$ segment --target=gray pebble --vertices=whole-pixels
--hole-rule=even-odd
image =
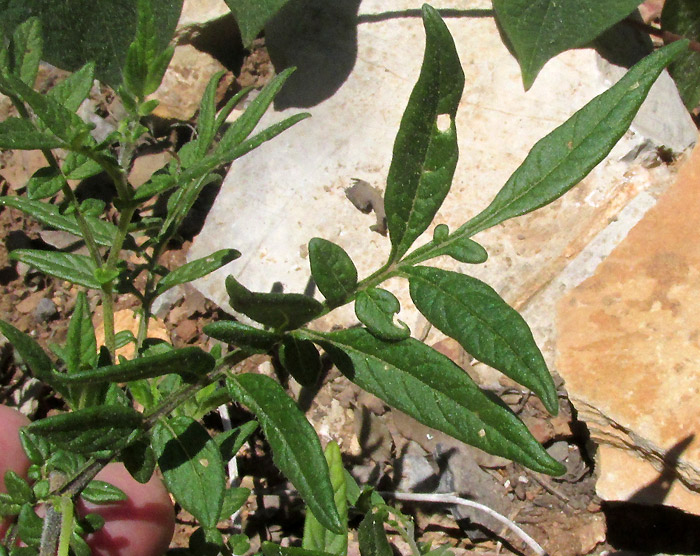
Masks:
[[[38,303],[34,311],[34,319],[39,323],[47,322],[58,314],[58,310],[54,302],[49,298],[42,298]]]

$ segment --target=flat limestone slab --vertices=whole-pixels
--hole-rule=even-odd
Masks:
[[[265,33],[272,59],[300,67],[285,88],[277,108],[264,116],[263,126],[308,109],[312,116],[233,164],[202,231],[188,252],[191,260],[221,248],[236,247],[244,255],[220,271],[195,283],[202,293],[229,311],[223,281],[231,273],[252,290],[269,291],[277,281],[289,292],[303,292],[310,277],[306,245],[315,235],[339,243],[350,254],[362,278],[381,266],[389,254],[389,239],[369,229],[376,217],[358,211],[344,195],[356,177],[383,190],[400,119],[419,72],[424,46],[423,24],[413,2],[406,0],[307,1],[299,3],[299,13],[285,12]],[[457,116],[460,156],[453,187],[435,223],[447,223],[453,230],[485,207],[525,157],[532,145],[611,84],[599,69],[605,64],[594,50],[571,50],[548,63],[529,92],[523,91],[518,65],[502,42],[487,0],[443,0],[433,5],[453,11],[445,20],[454,36],[467,81]],[[446,268],[466,272],[486,280],[509,301],[521,305],[543,287],[635,196],[666,179],[665,168],[647,168],[638,153],[650,153],[645,137],[629,132],[606,160],[569,194],[550,207],[478,235],[490,254],[490,260],[477,268],[450,260],[435,261]],[[662,94],[666,115],[681,106],[675,121],[677,138],[667,140],[683,147],[695,138],[694,128],[672,88]],[[421,318],[412,307],[405,284],[393,283],[388,286],[397,293],[404,309],[400,316],[414,331],[421,326]],[[351,306],[335,310],[325,322],[346,325],[356,322]],[[430,237],[432,226],[417,245]],[[304,17],[312,7],[315,18]]]
[[[560,300],[558,308],[558,333],[556,369],[566,381],[566,387],[581,419],[587,423],[593,440],[601,445],[598,493],[607,500],[633,500],[648,503],[667,503],[694,513],[700,513],[700,495],[691,493],[700,491],[700,380],[700,148],[696,148],[681,169],[675,182],[590,277]]]

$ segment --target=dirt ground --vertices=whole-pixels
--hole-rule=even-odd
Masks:
[[[348,470],[358,481],[375,485],[390,501],[395,491],[454,492],[494,509],[518,524],[551,555],[572,556],[593,554],[684,553],[700,552],[697,534],[688,534],[688,529],[698,531],[697,518],[666,509],[602,503],[595,495],[594,447],[589,444],[585,427],[577,421],[564,389],[560,386],[560,415],[549,418],[538,401],[513,383],[496,392],[523,420],[541,443],[568,468],[565,476],[556,479],[535,473],[502,459],[489,456],[423,426],[358,389],[330,366],[319,389],[302,389],[292,381],[288,386],[325,443],[332,439],[339,443]],[[9,260],[8,251],[24,247],[49,249],[82,247],[65,233],[43,230],[35,221],[7,207],[0,214],[0,317],[31,335],[45,348],[64,339],[78,289]],[[289,483],[276,471],[263,438],[258,434],[246,445],[237,462],[242,484],[254,490],[241,515],[244,530],[251,538],[254,551],[264,539],[296,545],[303,528],[302,504]],[[453,547],[455,553],[492,554],[531,554],[518,538],[499,523],[479,513],[440,505],[401,504],[402,511],[414,515],[420,540]],[[29,377],[11,345],[0,345],[0,403],[16,406],[32,418],[40,418],[64,406],[61,401]],[[225,314],[193,289],[186,287],[159,312],[165,332],[175,345],[211,345],[211,340],[202,334],[203,325]],[[43,163],[38,153],[5,153],[0,154],[1,195],[21,195],[26,178]],[[259,85],[271,71],[261,42],[245,54],[242,67],[231,68],[229,93],[248,84]],[[184,262],[189,243],[207,213],[205,202],[182,240],[167,253],[163,264],[173,267]],[[173,547],[184,547],[193,528],[192,517],[181,511]],[[468,361],[454,344],[446,340],[436,347],[469,371]],[[270,374],[275,372],[272,363],[262,355],[246,362],[247,369]],[[94,180],[77,186],[83,195],[104,194],[104,184]],[[183,137],[166,131],[162,149],[166,150]],[[117,300],[117,310],[130,310],[135,301],[124,295]],[[249,417],[243,409],[233,407],[234,426]],[[99,90],[94,101],[107,104],[111,96],[108,91]],[[213,431],[221,428],[216,414],[205,422]],[[159,121],[159,128],[173,131],[176,122]],[[58,76],[48,71],[44,77],[47,88]],[[396,551],[404,553],[400,539],[394,538]],[[222,523],[223,531],[237,531],[236,526]],[[350,554],[359,554],[356,543],[351,543]],[[91,295],[91,307],[98,306],[97,296]]]

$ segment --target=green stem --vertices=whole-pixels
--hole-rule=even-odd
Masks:
[[[109,283],[102,286],[101,290],[101,294],[103,313],[103,325],[105,346],[111,355],[112,359],[116,361],[116,345],[114,321],[114,301],[112,289],[112,284]]]
[[[60,497],[61,505],[60,511],[62,518],[61,527],[59,539],[57,556],[69,556],[70,538],[73,530],[74,512],[74,507],[70,498],[66,496]]]

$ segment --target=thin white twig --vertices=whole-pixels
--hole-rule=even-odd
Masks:
[[[547,556],[546,551],[531,537],[515,523],[506,517],[492,509],[482,504],[448,493],[417,493],[395,492],[381,492],[380,495],[384,496],[391,497],[397,500],[434,503],[452,504],[470,507],[481,511],[489,515],[500,522],[507,527],[517,535],[539,556]]]
[[[229,487],[238,486],[238,473],[236,456],[234,455],[227,463],[227,469],[229,480]],[[218,412],[221,419],[224,431],[228,431],[232,429],[232,425],[227,405],[224,404],[218,407]],[[240,510],[237,510],[230,518],[231,525],[234,530],[238,529],[240,525]]]

